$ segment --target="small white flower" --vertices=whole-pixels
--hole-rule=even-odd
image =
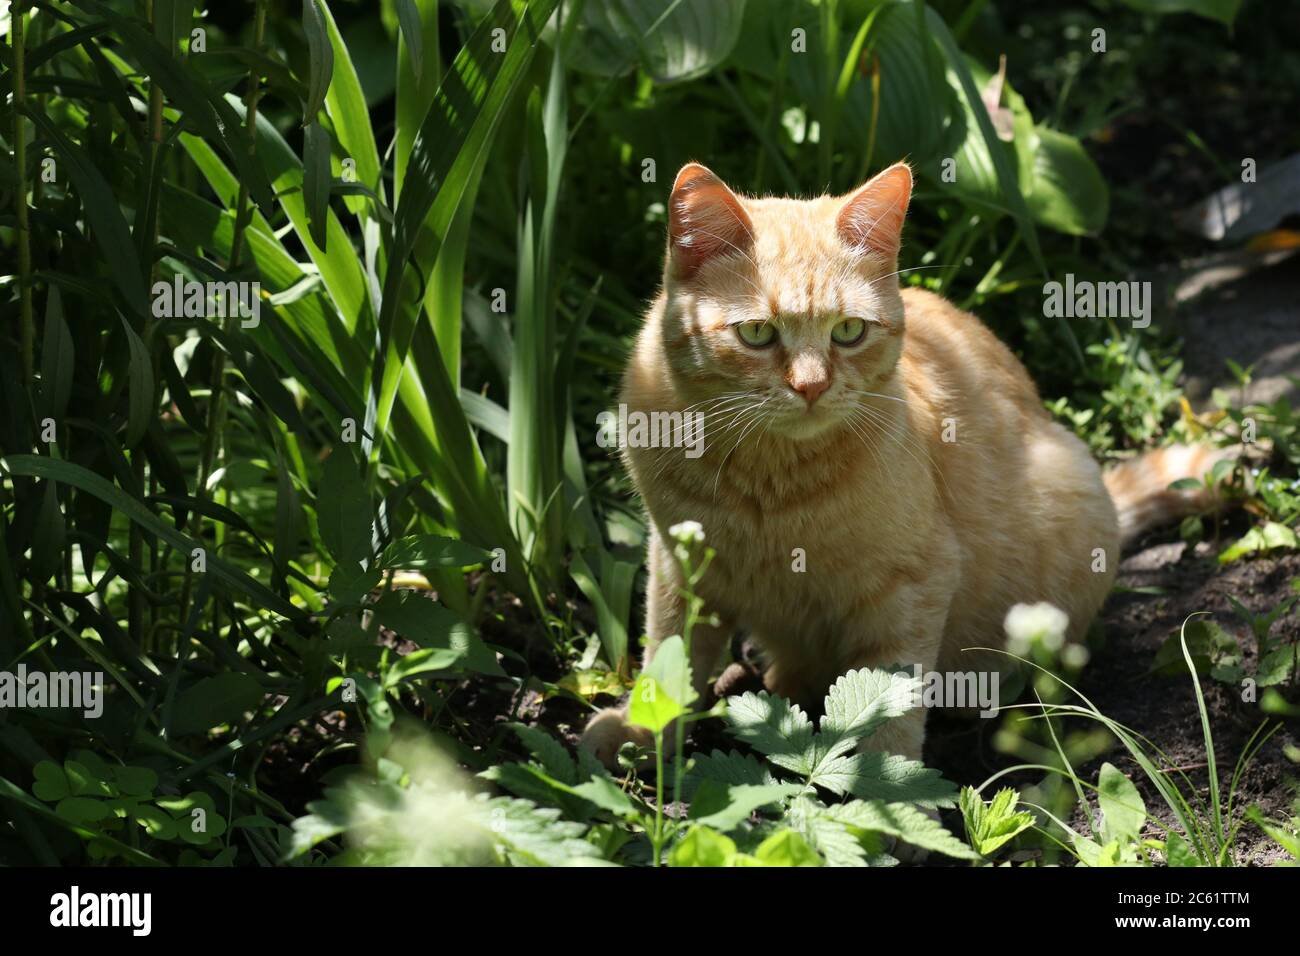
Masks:
[[[1063,650],[1061,655],[1062,663],[1068,668],[1077,670],[1082,668],[1087,664],[1090,657],[1088,649],[1083,644],[1069,644]]]
[[[690,520],[677,523],[669,528],[669,535],[677,542],[684,545],[688,545],[701,543],[706,539],[702,525],[696,521]]]
[[[1010,649],[1014,653],[1023,657],[1037,640],[1050,650],[1055,651],[1062,647],[1069,621],[1067,614],[1049,603],[1041,602],[1032,605],[1016,604],[1007,613],[1004,626],[1010,640]]]

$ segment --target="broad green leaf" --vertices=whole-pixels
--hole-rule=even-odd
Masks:
[[[765,839],[756,850],[754,855],[759,865],[773,867],[817,867],[823,865],[823,860],[799,833],[791,829],[783,829]]]
[[[388,668],[384,678],[384,687],[391,688],[408,678],[424,673],[446,671],[456,667],[460,663],[461,655],[457,650],[450,648],[422,648],[401,657]]]
[[[497,676],[505,674],[492,651],[472,629],[455,613],[416,592],[389,592],[375,604],[373,610],[380,624],[424,648],[453,650],[459,656],[461,665],[477,672]]]
[[[583,783],[572,788],[573,793],[588,800],[597,806],[619,817],[627,819],[637,819],[640,815],[640,811],[628,796],[609,775],[598,775]]]
[[[662,641],[656,649],[651,663],[645,668],[644,673],[657,681],[660,687],[668,693],[671,698],[685,709],[689,709],[698,696],[694,689],[692,681],[692,673],[684,642],[680,636],[674,635]]]
[[[732,751],[727,754],[715,749],[708,755],[697,753],[692,756],[690,769],[683,784],[683,791],[689,797],[702,781],[713,781],[724,784],[763,786],[777,783],[777,779],[770,769],[753,756]]]
[[[838,795],[850,794],[860,798],[893,802],[912,802],[931,808],[952,806],[957,793],[956,788],[936,770],[899,755],[886,755],[872,750],[835,758],[820,767],[809,781]]]
[[[645,728],[656,734],[661,733],[672,721],[686,712],[685,708],[653,677],[644,673],[637,681],[632,689],[629,701],[629,713],[628,722],[632,725]]]
[[[97,822],[111,816],[111,811],[108,805],[103,801],[87,797],[70,796],[60,801],[55,808],[55,813],[63,819],[75,824],[88,824]]]
[[[1177,832],[1170,832],[1166,841],[1166,862],[1169,867],[1200,867],[1200,862],[1185,840]]]
[[[723,62],[737,42],[746,10],[746,0],[588,0],[582,7],[581,16],[568,43],[563,47],[566,65],[583,72],[610,77],[624,75],[639,66],[657,83],[679,82],[702,77]]]
[[[351,569],[371,556],[373,511],[370,499],[361,480],[356,463],[349,449],[344,445],[337,445],[325,463],[322,479],[316,502],[316,508],[321,539],[337,562]]]
[[[1300,546],[1295,531],[1285,525],[1268,520],[1261,526],[1252,528],[1238,541],[1219,554],[1218,560],[1222,565],[1239,559],[1247,554],[1267,552],[1279,548],[1296,549]]]
[[[668,857],[668,865],[675,867],[725,867],[733,865],[737,855],[736,845],[731,839],[704,826],[694,825],[689,829],[684,837],[673,847]]]
[[[71,791],[68,779],[63,768],[52,761],[45,760],[36,764],[33,770],[34,780],[32,791],[35,796],[42,800],[50,802],[56,802],[70,795]]]
[[[454,538],[430,534],[419,534],[396,539],[386,547],[379,560],[379,566],[385,569],[424,570],[439,568],[461,569],[488,562],[492,557],[492,553]]]
[[[1102,838],[1104,842],[1118,841],[1122,843],[1134,841],[1138,838],[1147,816],[1144,802],[1134,784],[1115,766],[1106,761],[1101,767],[1097,795],[1103,818],[1102,827]]]
[[[238,672],[227,672],[203,679],[176,697],[169,734],[176,736],[204,733],[216,725],[236,722],[242,719],[245,712],[257,710],[266,695],[260,684],[249,675]]]
[[[121,793],[132,796],[150,796],[158,785],[159,779],[157,773],[150,768],[134,766],[118,766],[113,768],[113,774],[118,788]]]

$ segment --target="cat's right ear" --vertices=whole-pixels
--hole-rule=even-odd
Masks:
[[[709,169],[697,163],[688,163],[677,175],[668,205],[669,231],[669,253],[676,278],[687,280],[694,276],[705,262],[717,256],[736,252],[747,253],[753,241],[753,225],[737,196]]]

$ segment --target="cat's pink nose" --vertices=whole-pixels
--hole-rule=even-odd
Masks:
[[[802,395],[803,395],[810,408],[817,400],[829,387],[830,383],[829,379],[823,378],[817,378],[802,381],[797,379],[791,382],[792,389]]]

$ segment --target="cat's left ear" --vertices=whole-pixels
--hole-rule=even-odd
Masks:
[[[888,262],[895,261],[901,244],[901,233],[913,186],[911,170],[906,163],[897,163],[879,173],[848,197],[837,217],[837,229],[841,240],[850,246],[880,255]]]

